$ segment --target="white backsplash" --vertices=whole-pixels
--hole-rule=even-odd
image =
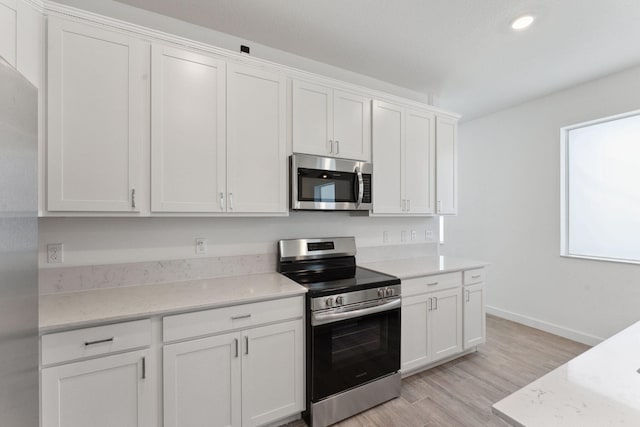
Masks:
[[[223,277],[270,272],[276,271],[276,254],[272,253],[229,256],[129,263],[39,269],[39,284],[40,294],[50,294],[119,287],[177,282],[208,278]],[[391,245],[358,248],[357,261],[361,263],[395,259],[437,255],[437,244],[423,243],[419,244]]]

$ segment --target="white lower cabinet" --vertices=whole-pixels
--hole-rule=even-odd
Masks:
[[[46,368],[42,369],[42,427],[146,427],[154,425],[154,390],[147,373],[151,371],[150,351],[146,349]]]
[[[438,360],[455,354],[462,351],[462,322],[461,289],[456,288],[403,298],[402,313],[402,346],[401,351],[402,371],[410,371]]]
[[[163,356],[164,400],[164,427],[224,426],[259,426],[274,422],[299,413],[304,409],[303,381],[304,377],[302,300],[270,301],[238,307],[237,312],[226,308],[175,316],[165,321],[165,332],[171,330],[183,337],[191,331],[196,334],[203,332],[200,320],[216,318],[219,324],[226,315],[234,324],[233,328],[242,327],[229,333],[164,345]],[[277,313],[283,313],[289,304],[299,304],[295,319],[259,326],[255,322],[276,320]],[[170,332],[164,336],[177,336]]]
[[[485,273],[483,268],[460,272],[448,273],[405,280],[402,283],[402,304],[401,371],[406,374],[429,366],[438,361],[452,357],[485,342],[486,332],[483,282]]]

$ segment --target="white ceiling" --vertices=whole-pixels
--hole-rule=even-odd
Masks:
[[[124,3],[146,9],[369,76],[420,92],[434,94],[439,106],[461,113],[467,120],[614,72],[640,64],[640,0],[118,0]],[[524,13],[533,13],[537,19],[531,28],[521,33],[510,30],[510,20]]]

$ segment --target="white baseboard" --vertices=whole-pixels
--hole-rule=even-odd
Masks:
[[[578,342],[593,346],[598,344],[604,340],[603,338],[588,334],[558,325],[541,320],[516,313],[490,306],[486,306],[486,313],[509,320],[547,332]]]

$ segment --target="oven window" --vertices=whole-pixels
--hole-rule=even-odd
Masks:
[[[311,169],[298,168],[298,184],[299,190],[298,201],[328,202],[355,202],[357,198],[355,184],[356,175],[354,173],[342,172],[335,172]]]
[[[399,370],[400,366],[400,308],[383,312],[328,324],[312,327],[312,400],[318,400]]]

